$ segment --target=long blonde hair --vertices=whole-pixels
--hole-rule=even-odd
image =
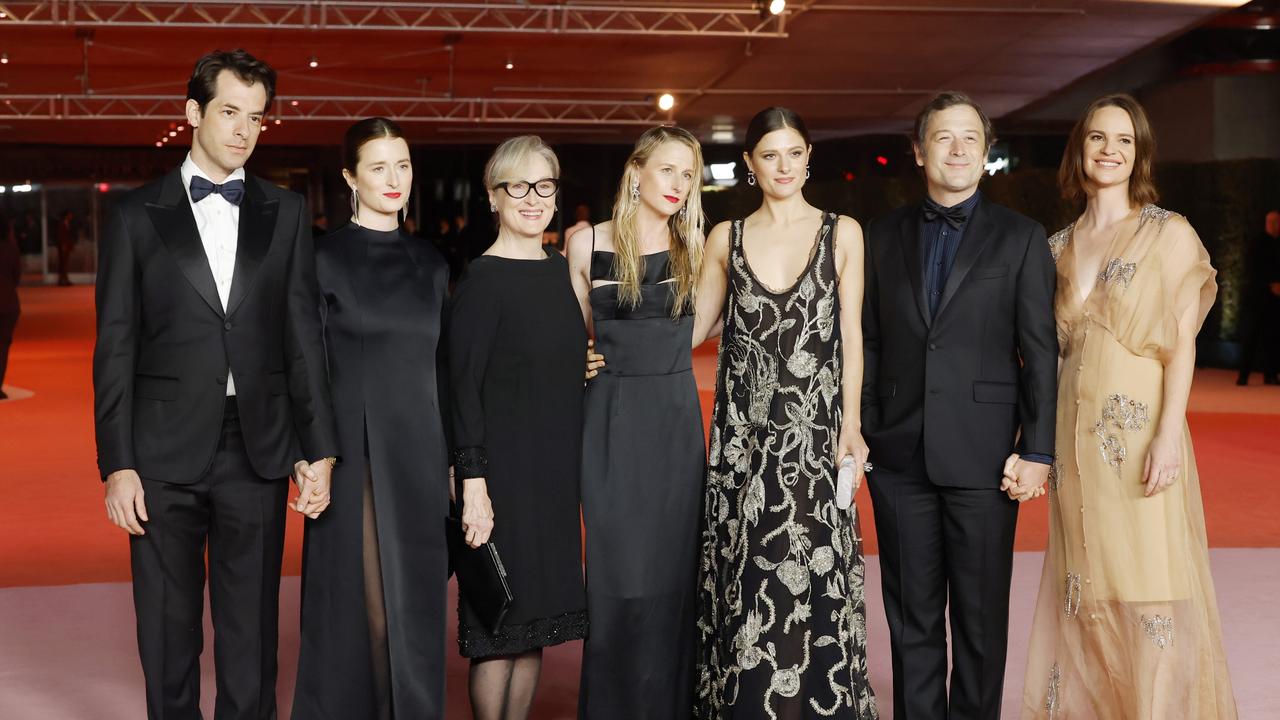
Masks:
[[[703,168],[703,160],[699,142],[689,131],[677,127],[660,126],[649,129],[641,135],[626,163],[613,209],[614,279],[619,282],[618,293],[619,303],[634,307],[641,301],[641,281],[644,271],[644,258],[640,255],[637,220],[641,201],[632,195],[633,185],[637,183],[639,174],[657,148],[669,140],[686,145],[693,152],[694,162],[692,183],[682,212],[675,213],[666,221],[671,238],[669,257],[675,288],[675,300],[672,313],[677,318],[685,310],[693,307],[696,281],[700,271],[703,255],[703,217],[700,194]]]

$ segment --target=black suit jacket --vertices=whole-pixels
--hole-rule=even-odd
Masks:
[[[225,313],[178,169],[161,179],[129,193],[117,208],[102,242],[96,291],[98,331],[93,363],[98,464],[102,475],[131,467],[148,479],[183,484],[196,481],[209,465],[220,437],[229,367],[234,376],[243,438],[253,469],[266,479],[288,476],[295,461],[338,454],[319,324],[319,304],[309,217],[303,197],[248,176],[239,215],[239,234],[232,285]]]
[[[1004,459],[1015,450],[1053,455],[1058,347],[1053,312],[1055,269],[1041,224],[982,198],[970,217],[934,318],[929,317],[920,250],[921,204],[906,205],[868,227],[863,325],[865,361],[862,401],[863,432],[874,462],[891,470],[905,470],[922,440],[929,479],[942,486],[978,488],[999,487]]]

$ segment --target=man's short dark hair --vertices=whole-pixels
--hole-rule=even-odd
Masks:
[[[930,120],[934,114],[958,105],[966,105],[972,108],[980,118],[982,124],[986,149],[988,153],[996,140],[990,120],[981,107],[967,94],[957,91],[942,91],[933,97],[921,110],[915,120],[913,135],[911,139],[914,145],[923,152],[926,147],[926,140],[925,135]]]
[[[228,70],[235,74],[240,80],[251,85],[261,83],[265,88],[267,95],[266,105],[261,111],[266,112],[270,107],[275,97],[276,71],[266,63],[254,57],[241,48],[231,51],[214,50],[197,61],[187,87],[187,98],[197,102],[203,117],[208,104],[216,94],[217,78],[223,70]]]

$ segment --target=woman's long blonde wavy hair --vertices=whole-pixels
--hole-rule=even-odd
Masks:
[[[677,127],[659,126],[647,130],[638,140],[626,163],[613,209],[614,278],[619,284],[618,293],[619,303],[634,307],[641,301],[641,281],[644,271],[644,258],[640,255],[637,220],[641,201],[632,196],[632,187],[638,180],[639,174],[657,148],[666,142],[679,142],[690,148],[694,157],[692,184],[684,206],[685,213],[675,212],[667,222],[671,238],[669,257],[675,288],[674,317],[693,307],[696,281],[699,275],[703,254],[703,216],[700,198],[703,168],[703,160],[699,142],[689,131]]]

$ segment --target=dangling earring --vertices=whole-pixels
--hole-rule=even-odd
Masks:
[[[637,178],[637,180],[633,180],[631,187],[631,199],[634,201],[638,201],[640,198],[639,182]]]
[[[756,177],[754,171],[748,171],[747,176],[747,181],[748,185],[752,186],[756,186]]]
[[[358,195],[354,187],[352,189],[350,198],[351,214],[352,223],[359,225],[358,218],[358,210],[359,206]]]
[[[679,217],[682,222],[687,219],[687,203],[682,205],[679,211]]]
[[[490,205],[490,209],[491,213],[497,213],[497,209],[495,204],[491,202]]]
[[[399,218],[402,225],[407,219],[407,205],[402,207],[398,213]]]
[[[811,173],[810,169],[808,165],[806,165],[806,180],[810,178]]]

